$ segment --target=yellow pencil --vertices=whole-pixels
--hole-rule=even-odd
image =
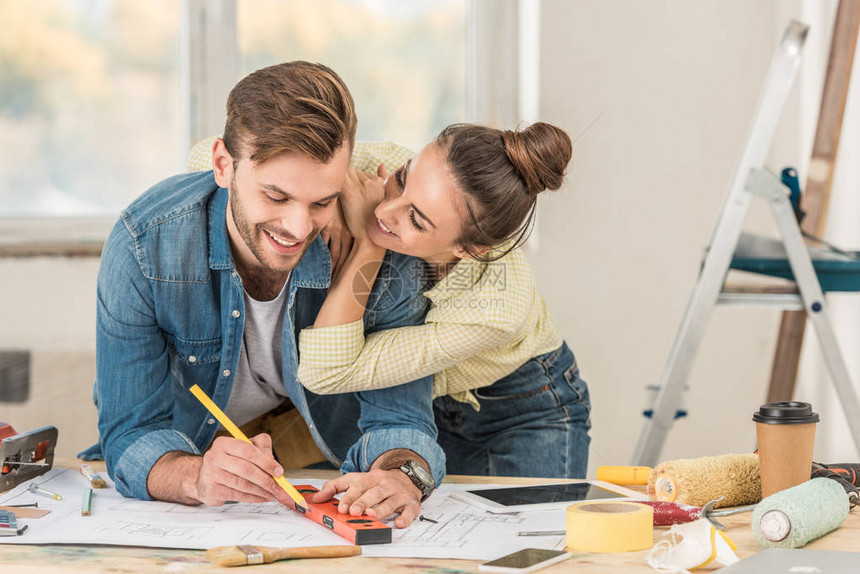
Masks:
[[[195,384],[189,390],[225,428],[235,438],[253,444],[245,435],[227,416],[206,394],[199,386]],[[305,508],[309,508],[308,504],[303,497],[283,476],[276,477],[272,476],[276,483],[299,505]]]

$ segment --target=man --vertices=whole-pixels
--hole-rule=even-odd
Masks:
[[[396,525],[403,528],[419,515],[420,502],[444,476],[444,455],[436,442],[430,378],[383,391],[321,397],[305,391],[297,381],[296,333],[313,323],[330,282],[331,259],[319,232],[332,221],[354,143],[356,124],[353,100],[342,80],[325,66],[297,61],[262,69],[241,80],[229,94],[224,137],[212,146],[212,171],[175,176],[149,189],[124,211],[104,246],[98,284],[96,379],[93,393],[99,410],[100,443],[80,455],[85,458],[104,456],[111,476],[124,496],[217,506],[229,500],[255,502],[289,498],[271,479],[284,471],[273,455],[270,435],[254,435],[251,445],[226,436],[214,439],[218,424],[187,389],[197,383],[239,426],[281,405],[286,397],[301,415],[323,455],[347,474],[328,483],[311,502],[318,502],[344,490],[340,511],[381,517],[400,511]],[[409,288],[401,279],[420,276],[406,257],[387,256],[364,321],[370,331],[423,322],[420,286]]]

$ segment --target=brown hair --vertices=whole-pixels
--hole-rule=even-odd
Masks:
[[[351,151],[354,144],[357,122],[353,99],[343,80],[333,71],[324,65],[300,61],[293,61],[260,69],[243,78],[230,92],[227,102],[227,116],[223,139],[228,152],[236,162],[247,152],[252,163],[259,164],[279,154],[294,152],[302,153],[325,163],[331,160],[337,150],[346,143]]]
[[[457,243],[473,258],[486,261],[498,259],[522,244],[527,238],[533,226],[537,194],[547,189],[557,190],[562,184],[566,167],[571,159],[572,143],[566,132],[551,124],[537,122],[522,130],[504,131],[488,127],[469,124],[454,124],[444,129],[435,140],[446,153],[447,163],[457,184],[467,195],[465,203],[472,225],[464,225]],[[513,239],[513,243],[502,253],[487,257],[481,255],[482,248],[499,246]]]

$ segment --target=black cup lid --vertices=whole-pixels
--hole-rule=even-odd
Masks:
[[[758,423],[773,424],[781,424],[790,425],[815,423],[819,422],[819,415],[813,412],[810,403],[791,401],[786,401],[767,404],[760,407],[758,411],[754,413],[753,420]]]

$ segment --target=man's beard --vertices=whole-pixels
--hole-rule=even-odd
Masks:
[[[267,271],[284,273],[293,270],[320,232],[316,227],[309,234],[301,251],[294,255],[290,256],[290,262],[283,267],[274,267],[266,262],[267,256],[267,251],[261,243],[265,241],[263,224],[251,225],[246,218],[242,204],[238,197],[234,175],[229,188],[229,196],[230,206],[234,223],[242,239],[263,268]],[[288,233],[284,234],[274,233],[281,237],[293,237]],[[279,257],[274,254],[270,254],[269,257]]]

